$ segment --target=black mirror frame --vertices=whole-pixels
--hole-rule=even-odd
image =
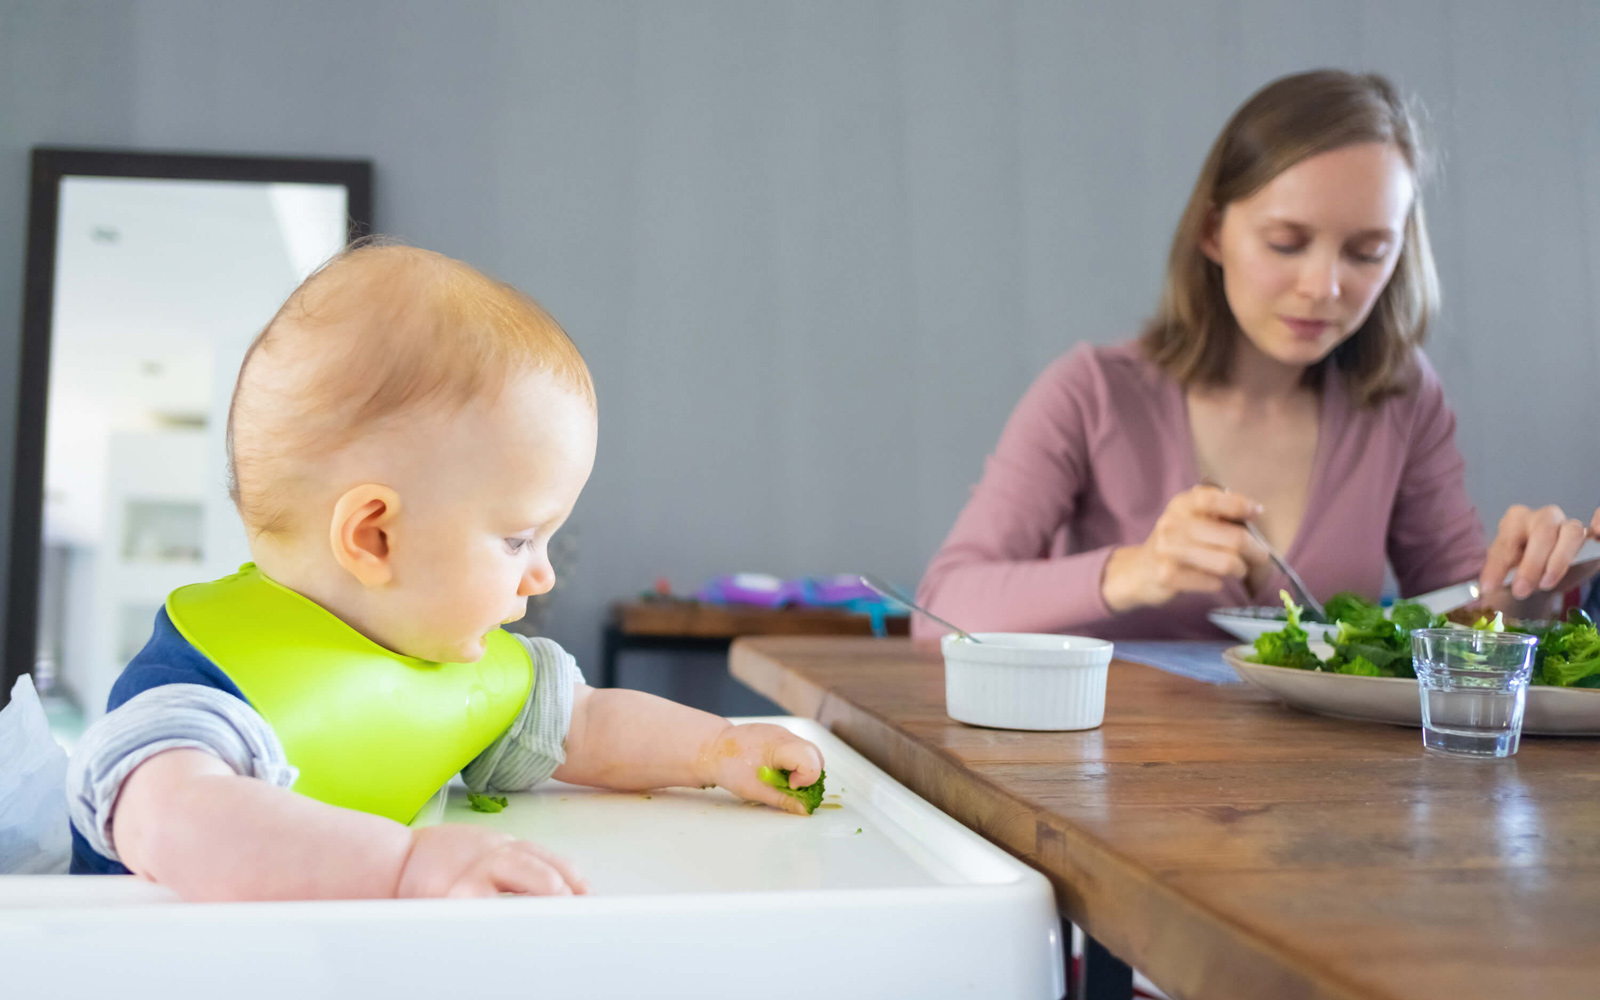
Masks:
[[[43,473],[60,182],[69,176],[149,178],[153,179],[338,184],[348,189],[348,240],[372,233],[372,163],[367,160],[210,155],[48,147],[32,149],[17,402],[17,416],[9,536],[9,568],[6,597],[4,659],[0,666],[0,708],[7,704],[15,680],[34,669],[37,652],[39,577],[42,549]]]

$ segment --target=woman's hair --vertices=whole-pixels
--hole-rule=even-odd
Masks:
[[[229,412],[227,436],[230,493],[250,534],[278,534],[293,529],[293,511],[314,481],[316,463],[379,427],[422,411],[447,412],[476,399],[493,398],[514,375],[538,372],[594,407],[595,389],[585,362],[560,325],[531,298],[459,261],[382,238],[369,238],[341,252],[308,277],[291,295],[250,346],[242,363]]]
[[[1355,403],[1364,407],[1405,390],[1412,376],[1414,353],[1439,305],[1438,281],[1425,225],[1420,183],[1428,167],[1415,120],[1392,84],[1381,75],[1320,70],[1279,78],[1258,91],[1239,108],[1213,144],[1173,237],[1159,309],[1141,338],[1149,358],[1182,384],[1216,384],[1226,381],[1239,331],[1226,299],[1221,267],[1205,255],[1200,246],[1212,213],[1254,193],[1291,166],[1320,153],[1366,142],[1391,143],[1401,154],[1418,182],[1394,272],[1362,326],[1333,351],[1330,360],[1344,375]],[[1308,384],[1318,384],[1327,360],[1307,369]]]

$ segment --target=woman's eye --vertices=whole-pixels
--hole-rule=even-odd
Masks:
[[[1387,248],[1380,248],[1379,250],[1362,252],[1351,251],[1350,255],[1353,260],[1363,264],[1381,264],[1386,258],[1388,253]]]
[[[529,539],[523,538],[507,538],[504,540],[510,553],[515,554],[521,551],[525,546],[529,544]]]
[[[1268,246],[1273,251],[1281,255],[1292,255],[1298,253],[1303,247],[1296,244],[1282,244],[1269,242]]]

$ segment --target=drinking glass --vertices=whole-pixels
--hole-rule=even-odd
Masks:
[[[1536,637],[1527,634],[1444,628],[1415,630],[1412,634],[1413,662],[1419,683],[1424,746],[1432,750],[1469,756],[1504,757],[1515,754],[1519,746],[1527,685],[1531,674]]]

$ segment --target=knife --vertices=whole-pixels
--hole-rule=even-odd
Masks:
[[[1447,613],[1486,598],[1492,602],[1504,598],[1506,603],[1515,603],[1509,595],[1509,585],[1516,574],[1514,570],[1508,574],[1500,588],[1486,595],[1482,593],[1477,581],[1469,581],[1449,586],[1407,599],[1412,602],[1422,604],[1434,615]],[[1586,582],[1600,571],[1600,540],[1590,538],[1580,547],[1568,569],[1556,585],[1542,592],[1545,596],[1562,593]]]

